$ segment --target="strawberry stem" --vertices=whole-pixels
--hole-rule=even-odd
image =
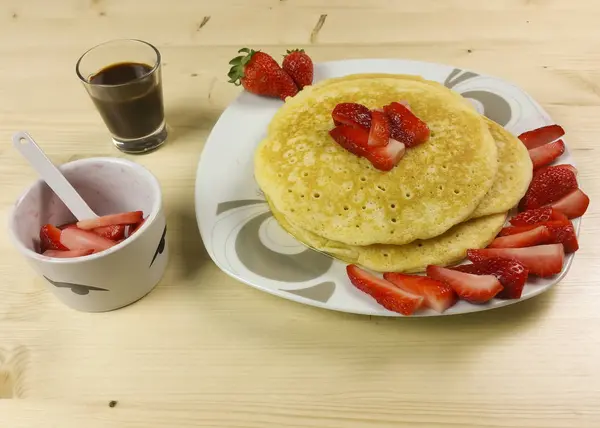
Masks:
[[[245,75],[244,71],[245,65],[249,62],[256,51],[248,48],[243,48],[238,51],[238,53],[245,53],[246,55],[237,56],[228,62],[232,66],[227,76],[231,79],[228,82],[238,86],[241,84],[241,80]]]

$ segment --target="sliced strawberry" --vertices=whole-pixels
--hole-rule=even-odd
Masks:
[[[539,227],[544,226],[548,228],[559,226],[566,226],[572,223],[565,217],[566,220],[556,220],[520,226],[516,226],[504,227],[500,232],[498,236],[502,237],[511,235],[520,234],[524,232],[530,231]]]
[[[372,111],[372,119],[371,126],[368,139],[368,145],[371,147],[376,147],[383,146],[387,145],[390,138],[390,127],[389,122],[385,113],[378,111]]]
[[[110,225],[92,229],[92,231],[98,235],[112,240],[119,240],[125,238],[125,231],[126,225]],[[60,226],[59,225],[59,229],[78,228],[76,223],[70,223]]]
[[[110,226],[105,226],[93,229],[91,231],[102,237],[116,241],[125,238],[125,231],[126,225],[108,225]]]
[[[558,140],[551,143],[546,144],[533,149],[529,149],[529,155],[532,161],[533,169],[537,169],[544,166],[547,166],[564,153],[565,147],[563,140]]]
[[[393,102],[385,107],[384,105],[384,110],[388,117],[390,122],[390,130],[391,138],[404,143],[408,148],[413,147],[424,142],[429,138],[430,132],[427,124],[414,115],[411,110],[401,103]]]
[[[472,303],[479,304],[484,303],[490,300],[504,289],[496,277],[492,275],[475,275],[451,269],[433,265],[428,265],[426,272],[429,277],[442,281],[450,285],[460,298]]]
[[[370,148],[366,155],[367,158],[372,164],[376,168],[383,171],[388,171],[394,168],[399,162],[405,154],[405,144],[391,138],[386,146]]]
[[[487,248],[516,248],[529,247],[548,242],[551,236],[547,227],[543,226],[536,226],[534,229],[520,233],[510,235],[496,238]]]
[[[139,229],[141,228],[144,223],[145,223],[146,219],[144,219],[136,225],[132,225],[128,227],[130,227],[128,237],[129,237]]]
[[[550,207],[542,207],[540,208],[532,209],[518,214],[510,219],[510,223],[514,226],[530,225],[550,221],[561,221],[568,222],[568,218],[561,212]]]
[[[564,135],[565,133],[564,129],[558,125],[549,125],[529,131],[522,133],[518,137],[528,149],[533,149],[558,139]]]
[[[67,250],[68,248],[61,244],[61,230],[51,224],[47,224],[42,226],[40,230],[40,246],[41,252],[48,250]]]
[[[494,275],[499,281],[504,289],[495,297],[503,299],[517,299],[521,297],[522,291],[527,280],[529,270],[522,264],[515,260],[500,258],[491,258],[472,264],[462,265],[450,268],[457,271],[478,275]]]
[[[568,169],[564,168],[549,167],[537,174],[535,174],[525,195],[520,204],[520,208],[524,210],[534,209],[549,204],[558,200],[572,191],[578,189],[577,181],[574,173]]]
[[[550,238],[548,243],[557,244],[562,244],[564,248],[565,253],[571,253],[575,252],[579,249],[579,245],[573,224],[570,222],[567,224],[561,224],[546,226],[550,233]]]
[[[559,165],[554,165],[542,167],[537,169],[532,173],[534,177],[540,173],[543,172],[548,169],[554,169],[556,168],[567,169],[574,173],[576,177],[578,175],[578,171],[573,165],[569,164],[557,164]]]
[[[522,234],[523,233],[542,226],[547,228],[549,233],[549,237],[547,241],[543,243],[549,244],[562,243],[566,253],[569,253],[577,251],[579,247],[573,224],[568,220],[565,221],[551,221],[540,223],[534,225],[518,226],[507,227],[502,229],[499,235],[506,237],[510,235]]]
[[[584,192],[579,189],[577,189],[558,200],[550,204],[549,206],[565,214],[570,219],[581,217],[586,211],[590,202],[589,198]]]
[[[440,281],[424,276],[403,274],[390,272],[391,273],[384,273],[383,277],[387,280],[403,290],[412,294],[418,295],[424,297],[424,305],[442,314],[447,309],[456,303],[457,297],[451,287]]]
[[[74,228],[70,228],[62,231],[60,241],[63,246],[70,250],[93,250],[97,252],[103,251],[115,245],[115,242],[97,235],[93,232]]]
[[[89,230],[101,227],[115,225],[125,225],[138,223],[143,217],[143,211],[134,211],[132,212],[128,212],[108,215],[92,219],[82,220],[77,223],[77,227],[83,230]]]
[[[554,166],[557,168],[565,168],[571,170],[577,177],[578,171],[575,166],[574,166],[570,164],[559,164]]]
[[[563,245],[559,244],[550,244],[524,248],[500,248],[472,249],[467,251],[467,256],[473,263],[478,262],[486,259],[500,257],[518,261],[528,268],[530,273],[542,277],[552,276],[559,273],[562,269],[564,258],[564,252]]]
[[[58,258],[69,258],[85,256],[92,254],[95,251],[91,249],[89,250],[68,250],[64,251],[56,250],[46,250],[43,254],[44,256]]]
[[[404,315],[412,315],[422,305],[424,298],[415,294],[407,292],[397,287],[391,283],[383,279],[369,273],[359,268],[358,266],[352,264],[347,266],[346,270],[352,284],[360,290],[374,298],[380,304],[388,310],[400,313]]]
[[[77,226],[76,222],[72,222],[74,223],[67,223],[56,227],[59,229],[62,230],[68,228],[76,228]]]
[[[355,128],[344,125],[340,125],[329,131],[330,136],[341,146],[350,152],[360,157],[368,156],[368,144],[369,132],[361,128]]]
[[[341,103],[336,105],[336,106],[332,112],[332,116],[335,126],[344,125],[352,127],[359,127],[367,130],[371,127],[372,117],[371,111],[364,105],[356,103]]]

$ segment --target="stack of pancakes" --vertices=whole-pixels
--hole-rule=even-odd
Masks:
[[[412,75],[355,75],[326,80],[305,89],[295,97],[289,98],[270,123],[266,138],[260,143],[255,155],[255,177],[266,197],[275,218],[286,231],[308,246],[349,263],[355,263],[377,271],[420,272],[429,264],[446,265],[457,262],[465,257],[467,249],[486,247],[504,225],[508,210],[514,207],[526,192],[532,176],[532,165],[525,146],[502,127],[477,113],[468,101],[442,85],[413,76]],[[337,144],[328,133],[333,127],[331,113],[338,103],[356,102],[375,110],[395,101],[407,101],[413,113],[429,126],[432,135],[425,143],[409,149],[396,167],[387,172],[375,169],[368,160],[355,156]]]

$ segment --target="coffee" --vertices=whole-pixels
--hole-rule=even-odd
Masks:
[[[163,126],[164,116],[162,90],[160,82],[160,73],[152,73],[153,67],[147,64],[132,62],[125,62],[109,65],[89,77],[90,88],[88,90],[94,103],[111,133],[117,138],[126,140],[142,138],[155,132]]]

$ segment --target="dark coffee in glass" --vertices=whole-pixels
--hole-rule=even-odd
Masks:
[[[118,40],[101,44],[91,49],[82,56],[77,65],[78,74],[111,134],[115,145],[122,151],[130,153],[140,153],[152,150],[158,147],[166,140],[167,132],[164,116],[160,62],[160,53],[151,45],[145,42],[136,40]]]

